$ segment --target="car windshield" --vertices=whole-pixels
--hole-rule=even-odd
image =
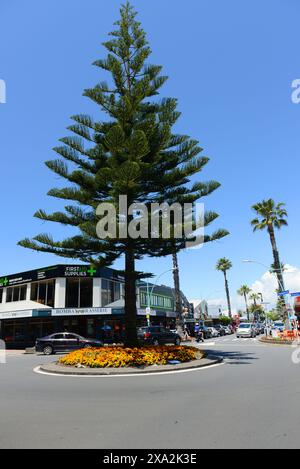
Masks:
[[[251,328],[251,325],[249,324],[240,324],[239,328],[242,329],[247,329]]]

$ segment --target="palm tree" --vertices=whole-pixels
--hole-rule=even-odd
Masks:
[[[274,263],[272,263],[269,271],[270,273],[274,273],[276,272],[276,268]],[[280,269],[282,273],[285,271],[286,271],[286,266],[285,264],[281,262],[280,265]]]
[[[279,251],[278,251],[275,234],[275,228],[280,229],[284,226],[288,225],[286,219],[288,215],[284,203],[275,204],[274,199],[268,199],[256,204],[251,207],[256,213],[259,216],[251,221],[254,232],[260,230],[266,229],[268,231],[271,243],[274,261],[274,271],[277,277],[280,292],[285,290],[282,270],[282,265],[280,261]]]
[[[263,311],[262,306],[257,303],[259,299],[263,298],[262,297],[261,294],[253,292],[249,297],[253,302],[250,306],[250,311],[254,316],[254,320],[257,320],[260,315],[261,315]]]
[[[238,295],[243,296],[245,300],[247,316],[248,322],[250,317],[249,314],[248,299],[247,295],[251,292],[251,289],[246,285],[242,285],[238,291],[237,290]]]
[[[257,306],[257,302],[260,298],[260,295],[257,293],[253,292],[250,296],[249,298],[253,301],[254,306]]]
[[[232,268],[232,264],[230,260],[226,258],[221,258],[217,263],[216,268],[218,271],[222,271],[224,275],[225,281],[225,287],[227,300],[229,317],[232,317],[231,306],[229,288],[227,276],[227,271],[231,269]]]

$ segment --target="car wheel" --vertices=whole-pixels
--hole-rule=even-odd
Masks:
[[[180,338],[179,337],[175,339],[174,343],[176,346],[180,346],[181,342]]]
[[[92,348],[92,345],[88,344],[85,344],[84,347],[85,349],[89,349]]]
[[[54,351],[52,346],[50,345],[46,345],[45,347],[44,345],[43,351],[44,355],[52,355]]]
[[[160,345],[159,344],[159,340],[158,339],[154,339],[153,341],[153,345],[156,346]]]

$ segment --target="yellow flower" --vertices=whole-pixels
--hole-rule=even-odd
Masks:
[[[203,357],[203,353],[194,347],[176,346],[149,346],[138,348],[127,348],[118,346],[110,346],[106,347],[89,349],[83,349],[72,352],[60,359],[59,363],[69,366],[73,366],[80,364],[88,367],[107,368],[149,366],[155,364],[166,364],[171,360],[177,360],[181,362],[186,362]]]

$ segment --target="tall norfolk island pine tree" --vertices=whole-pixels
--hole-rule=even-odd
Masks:
[[[93,64],[111,75],[108,83],[102,81],[93,88],[85,90],[84,94],[97,104],[106,117],[100,122],[86,115],[77,115],[72,117],[74,124],[67,128],[75,135],[60,139],[63,145],[54,149],[61,158],[46,162],[47,167],[72,184],[65,188],[55,188],[49,191],[50,196],[74,202],[65,206],[65,211],[48,214],[41,210],[35,213],[36,218],[78,228],[77,234],[61,241],[55,241],[50,234],[41,234],[32,239],[25,238],[19,244],[27,248],[89,263],[96,267],[109,266],[124,253],[125,259],[125,310],[126,346],[137,344],[136,327],[136,281],[150,274],[135,271],[135,261],[146,255],[153,256],[172,255],[185,247],[186,238],[171,238],[142,239],[120,238],[118,229],[114,237],[99,239],[95,228],[101,217],[96,215],[97,206],[104,202],[112,203],[116,208],[118,217],[119,195],[126,195],[129,207],[133,202],[146,204],[168,202],[192,203],[208,195],[220,186],[216,181],[190,183],[190,178],[201,170],[208,163],[208,158],[200,156],[202,149],[189,136],[173,133],[172,129],[179,117],[176,99],[157,100],[158,91],[168,78],[160,74],[162,67],[145,63],[151,53],[144,31],[136,20],[136,14],[128,3],[120,9],[121,19],[115,24],[116,29],[110,33],[110,39],[103,44],[108,52],[106,59],[97,61]],[[204,237],[204,242],[216,240],[228,234],[226,230],[220,230]],[[204,218],[204,224],[209,225],[219,215],[209,211]],[[130,224],[134,216],[128,216],[125,223]],[[118,223],[124,222],[119,216]]]

